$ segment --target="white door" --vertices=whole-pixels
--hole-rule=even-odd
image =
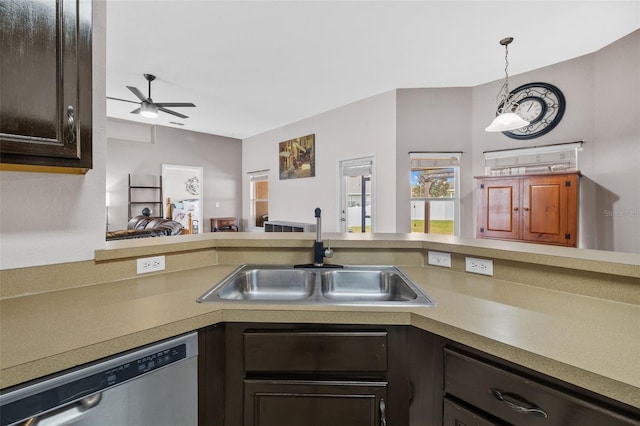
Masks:
[[[340,191],[341,197],[339,214],[340,216],[341,232],[353,232],[370,233],[374,231],[373,226],[375,222],[373,216],[375,209],[375,203],[373,173],[374,161],[373,157],[360,158],[341,161],[339,165],[340,173]]]

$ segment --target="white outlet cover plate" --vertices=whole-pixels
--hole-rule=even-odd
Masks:
[[[451,268],[451,253],[432,251],[428,251],[428,264],[438,266]]]
[[[488,259],[482,259],[469,257],[465,257],[465,270],[468,272],[485,275],[492,276],[493,274],[493,261]]]
[[[137,259],[137,274],[141,274],[145,273],[161,271],[165,270],[165,256],[156,256],[154,257],[141,258]]]

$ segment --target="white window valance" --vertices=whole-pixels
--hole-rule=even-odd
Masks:
[[[578,170],[578,156],[582,149],[582,142],[567,143],[525,148],[491,151],[484,152],[485,164],[485,173],[487,176],[559,172],[574,171]]]

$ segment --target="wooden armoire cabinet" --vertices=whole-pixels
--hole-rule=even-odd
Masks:
[[[521,175],[477,177],[478,211],[477,238],[501,239],[576,247],[577,239],[579,172],[557,174],[553,173],[536,175]]]

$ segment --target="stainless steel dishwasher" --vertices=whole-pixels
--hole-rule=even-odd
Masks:
[[[0,425],[48,426],[67,425],[131,426],[162,425],[197,425],[197,361],[198,349],[196,332],[140,348],[47,378],[4,390],[0,395]]]

